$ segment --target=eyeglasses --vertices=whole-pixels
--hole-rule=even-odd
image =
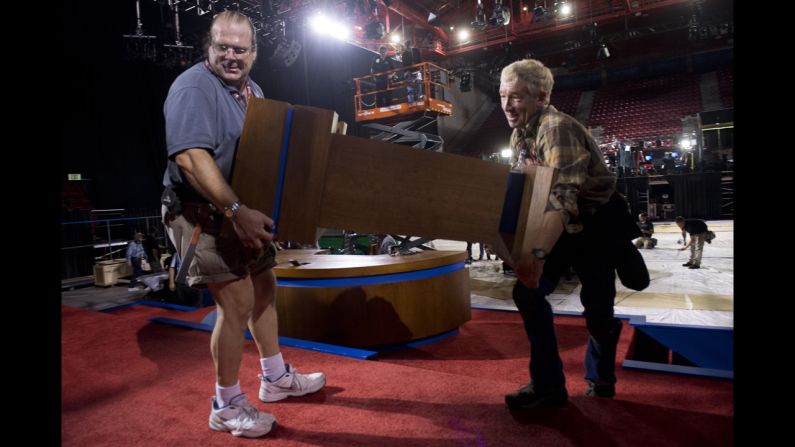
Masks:
[[[221,53],[227,53],[227,51],[231,49],[237,55],[244,55],[250,52],[252,48],[246,47],[238,47],[220,44],[213,44],[213,48],[217,51]]]

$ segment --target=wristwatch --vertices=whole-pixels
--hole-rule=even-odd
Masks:
[[[234,219],[236,216],[241,207],[241,205],[239,201],[235,201],[230,205],[224,208],[224,215],[225,217],[230,219]]]
[[[547,256],[547,252],[542,249],[536,248],[535,248],[531,250],[531,254],[537,258],[544,261]]]

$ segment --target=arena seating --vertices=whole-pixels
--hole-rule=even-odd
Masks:
[[[695,114],[702,110],[701,95],[697,76],[692,74],[679,74],[659,78],[636,80],[605,86],[596,91],[593,105],[588,123],[589,127],[603,126],[603,141],[608,141],[680,134],[682,130],[681,119],[687,115]]]
[[[581,90],[573,90],[557,91],[553,89],[553,92],[551,98],[551,103],[560,111],[572,116],[575,116],[581,95]]]

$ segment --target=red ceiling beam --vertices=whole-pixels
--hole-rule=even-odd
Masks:
[[[401,0],[392,0],[388,9],[402,16],[422,28],[434,32],[443,42],[447,42],[449,38],[445,31],[439,27],[432,26],[427,21],[427,12],[421,10],[415,6]]]
[[[663,0],[661,1],[642,5],[631,11],[622,11],[603,14],[598,16],[584,17],[575,21],[549,26],[537,26],[533,23],[525,24],[516,24],[516,27],[511,26],[511,30],[508,35],[497,36],[495,32],[495,37],[479,43],[452,49],[444,52],[442,56],[450,56],[509,42],[526,39],[537,35],[554,33],[589,24],[595,21],[605,24],[617,21],[624,18],[627,15],[672,6],[688,3],[689,0]],[[478,39],[477,35],[472,39]],[[482,33],[480,37],[482,41]]]

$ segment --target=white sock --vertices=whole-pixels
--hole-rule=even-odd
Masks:
[[[223,387],[216,383],[216,397],[217,403],[219,408],[227,406],[231,401],[235,397],[241,394],[240,383],[239,380],[235,385],[228,387]]]
[[[281,352],[280,352],[275,355],[270,357],[262,358],[260,360],[264,376],[270,381],[273,382],[282,377],[286,371],[286,369]]]

